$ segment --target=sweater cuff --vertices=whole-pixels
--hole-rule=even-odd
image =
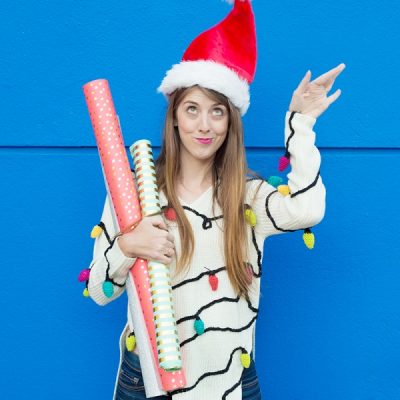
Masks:
[[[296,112],[292,120],[292,123],[296,125],[299,129],[298,133],[306,132],[305,133],[309,132],[309,130],[311,130],[315,124],[317,119],[311,116]],[[292,113],[293,112],[287,111],[286,114],[286,121],[288,121]],[[301,129],[303,127],[306,129]]]
[[[113,245],[107,253],[107,257],[110,266],[109,270],[109,274],[110,278],[114,279],[115,278],[126,279],[127,275],[128,275],[129,271],[135,262],[136,258],[127,257],[123,252],[120,247],[118,241],[119,237],[114,241]]]

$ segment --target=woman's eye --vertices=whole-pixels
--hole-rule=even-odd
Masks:
[[[195,113],[197,111],[195,106],[189,106],[187,109],[188,112],[191,113]]]
[[[215,108],[213,111],[214,115],[219,116],[223,116],[224,114],[224,110],[221,108]]]

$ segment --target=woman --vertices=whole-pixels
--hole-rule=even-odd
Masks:
[[[247,111],[249,104],[248,84],[253,80],[255,68],[255,31],[251,4],[247,1],[236,1],[233,11],[224,21],[202,34],[191,43],[181,62],[169,70],[159,89],[167,97],[168,101],[161,152],[156,163],[157,178],[163,215],[143,218],[134,230],[119,236],[110,244],[103,235],[96,239],[94,255],[88,288],[93,300],[103,305],[121,295],[128,272],[137,257],[161,262],[170,266],[178,331],[187,382],[185,387],[151,398],[180,400],[215,399],[240,399],[255,400],[261,398],[254,358],[255,323],[258,313],[263,241],[271,235],[312,227],[322,220],[325,210],[325,188],[319,175],[320,155],[315,145],[315,134],[312,130],[317,118],[340,96],[340,90],[327,97],[336,78],[344,68],[343,63],[311,82],[309,70],[293,94],[285,120],[285,136],[286,156],[290,158],[291,172],[287,175],[289,193],[284,193],[249,171],[246,162],[241,116]],[[121,348],[121,358],[114,398],[121,400],[146,398],[145,393],[155,393],[143,379],[139,360],[140,348],[130,352]],[[106,198],[102,221],[109,237],[116,237],[117,231],[109,202]],[[112,298],[105,297],[101,289],[106,272],[116,285]],[[227,25],[231,28],[241,25],[240,37],[231,37],[233,29],[226,29]],[[133,328],[131,323],[124,328],[120,344]],[[228,51],[221,51],[221,40]]]

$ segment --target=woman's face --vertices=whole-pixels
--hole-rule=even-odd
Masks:
[[[202,92],[199,88],[195,88],[187,94],[186,94],[176,111],[176,119],[175,124],[178,128],[181,145],[181,153],[185,160],[196,159],[196,161],[211,161],[223,143],[227,134],[229,119],[229,112],[225,106],[215,101]]]

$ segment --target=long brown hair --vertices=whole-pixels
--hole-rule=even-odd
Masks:
[[[159,190],[163,190],[168,201],[168,205],[175,210],[181,242],[181,254],[177,254],[176,272],[179,273],[187,269],[190,264],[194,250],[194,236],[189,222],[174,190],[174,184],[180,173],[180,138],[175,130],[174,123],[176,111],[186,94],[196,87],[213,100],[224,105],[229,112],[229,120],[228,131],[225,141],[216,152],[212,168],[213,198],[213,211],[215,201],[217,201],[224,217],[224,250],[227,272],[234,290],[237,295],[248,297],[250,282],[245,266],[247,259],[247,239],[244,202],[245,198],[246,175],[259,176],[254,172],[248,169],[244,144],[242,120],[238,109],[231,103],[227,97],[218,92],[195,85],[191,87],[178,89],[170,96],[164,124],[162,145],[160,154],[156,161],[157,182]]]

